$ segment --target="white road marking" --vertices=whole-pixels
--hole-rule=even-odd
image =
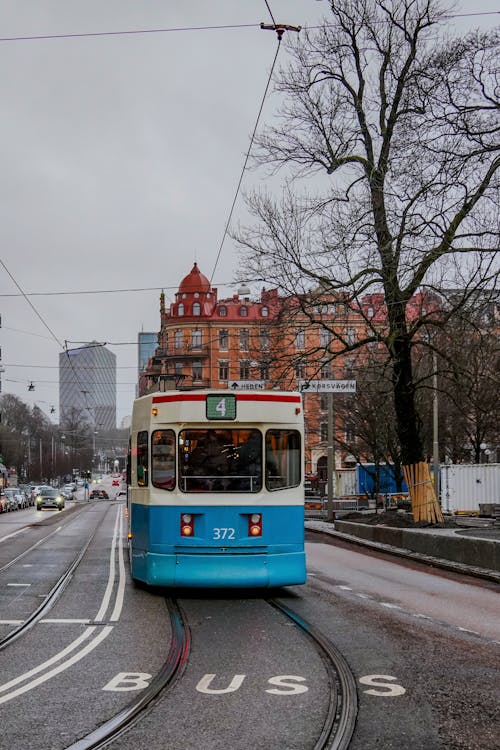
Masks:
[[[0,620],[0,625],[19,625],[23,623],[25,621],[21,620]]]
[[[42,684],[79,661],[96,648],[113,630],[113,626],[106,626],[101,630],[97,636],[80,651],[67,660],[50,671],[42,675],[31,682],[0,698],[0,704],[8,701]],[[93,627],[88,630],[93,630]]]
[[[118,621],[123,607],[125,584],[125,569],[122,540],[123,536],[123,514],[119,512],[120,525],[119,523],[118,544],[118,560],[119,576],[118,589],[116,595],[115,606],[110,617],[110,622],[114,622]]]
[[[115,555],[117,530],[119,522],[119,514],[117,513],[116,517],[110,553],[109,571],[108,580],[104,596],[100,607],[95,619],[97,621],[102,621],[108,608],[114,584],[115,576],[115,565],[114,561]]]
[[[32,585],[29,583],[8,583],[7,586],[10,587],[29,587]]]
[[[19,534],[25,530],[26,529],[22,528],[16,531],[9,534],[1,538],[0,539],[0,543],[1,543]]]
[[[94,632],[98,628],[94,625],[86,628],[84,632],[64,649],[38,666],[0,686],[0,693],[7,693],[0,698],[0,705],[42,684],[79,661],[96,648],[112,631],[114,626],[108,625],[99,630],[98,634],[81,649],[82,645]],[[118,539],[122,539],[123,525],[123,517],[118,506],[111,546],[108,581],[102,602],[96,620],[102,620],[109,606],[115,579],[115,552]],[[113,611],[111,617],[115,622],[119,619],[123,605],[125,582],[125,568],[123,556],[123,545],[119,543],[118,558],[119,579]],[[31,681],[11,692],[7,692],[13,687],[27,681]],[[32,681],[32,677],[50,668],[54,664],[58,664]],[[68,623],[82,622],[86,624],[89,620],[81,621],[72,618]],[[61,661],[77,649],[79,650],[64,661]],[[66,622],[63,620],[56,620],[56,622]],[[44,622],[51,622],[47,618]]]
[[[81,645],[82,642],[89,638],[92,633],[96,630],[96,626],[87,628],[79,637],[69,644],[66,648],[38,666],[0,686],[0,693],[5,692],[16,685],[29,679],[40,672],[50,667],[65,657]]]
[[[394,604],[386,602],[380,602],[381,606],[391,609],[399,610],[403,610],[403,608],[401,606]]]
[[[69,618],[51,619],[46,618],[39,621],[40,623],[49,624],[84,624],[88,625],[91,621],[90,619],[74,619]]]

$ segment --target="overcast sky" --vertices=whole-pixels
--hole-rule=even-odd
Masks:
[[[37,403],[47,414],[54,404],[53,422],[59,418],[58,355],[67,341],[70,348],[91,340],[105,341],[117,356],[117,421],[131,413],[137,373],[137,332],[159,329],[159,290],[164,287],[168,302],[196,259],[203,273],[211,277],[277,44],[276,34],[259,29],[260,22],[272,22],[264,0],[6,0],[0,0],[0,257],[9,273],[0,266],[2,393],[13,393],[27,403]],[[313,0],[267,0],[276,21],[300,26],[317,25],[328,4]],[[238,258],[232,241],[226,238],[213,279],[221,297],[235,292]],[[456,10],[463,13],[499,11],[497,0],[464,0]],[[475,16],[449,22],[460,31],[497,24],[495,16]],[[169,31],[154,30],[242,24],[233,29]],[[252,171],[243,179],[243,189],[265,178]],[[269,100],[260,123],[271,120],[274,104]],[[244,214],[243,201],[236,202],[233,222]],[[138,33],[84,36],[90,34],[125,31]],[[28,296],[34,308],[20,294],[15,281]],[[279,60],[286,63],[286,49],[282,46]],[[26,390],[32,380],[36,391]]]

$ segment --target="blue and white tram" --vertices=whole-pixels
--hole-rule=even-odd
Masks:
[[[129,547],[132,578],[151,585],[173,587],[270,587],[304,583],[306,578],[304,539],[303,445],[304,441],[302,396],[298,393],[273,391],[174,391],[149,394],[134,401],[131,429],[129,504]]]

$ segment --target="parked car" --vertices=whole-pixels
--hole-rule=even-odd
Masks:
[[[37,510],[41,510],[43,508],[52,508],[62,510],[65,506],[65,498],[59,490],[51,487],[42,487],[36,497],[35,501]]]
[[[24,495],[26,500],[26,505],[29,506],[33,506],[34,504],[34,496],[31,491],[31,487],[28,485],[21,485],[20,484],[19,489]]]
[[[0,494],[0,513],[7,512],[8,508],[7,500],[2,491]]]
[[[25,503],[24,496],[19,492],[17,488],[6,487],[4,491],[8,506],[8,511],[17,510],[25,507]]]

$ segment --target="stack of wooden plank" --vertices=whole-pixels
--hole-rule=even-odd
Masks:
[[[413,518],[415,522],[421,521],[433,524],[436,523],[442,523],[444,520],[440,505],[437,499],[430,472],[429,465],[425,462],[421,462],[417,464],[403,466],[403,473],[409,490],[412,506]]]

